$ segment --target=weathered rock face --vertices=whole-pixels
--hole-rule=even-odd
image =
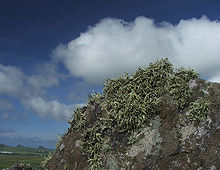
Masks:
[[[148,68],[140,69],[130,77],[129,76],[121,77],[109,81],[105,87],[103,95],[95,95],[89,100],[88,105],[75,111],[74,119],[70,121],[71,125],[67,133],[62,138],[53,156],[47,163],[46,167],[50,170],[68,169],[73,170],[102,169],[114,170],[125,169],[149,170],[160,169],[164,170],[193,169],[215,170],[220,169],[220,84],[207,82],[197,78],[196,74],[191,70],[180,69],[175,73],[171,64],[166,60],[162,59],[154,64],[150,64]]]
[[[192,123],[188,118],[189,107],[184,108],[181,112],[175,112],[175,108],[172,103],[172,99],[168,96],[164,96],[160,114],[156,116],[143,127],[134,133],[134,141],[132,145],[127,145],[127,134],[122,133],[115,136],[113,136],[115,144],[115,149],[110,150],[101,155],[103,164],[103,169],[115,170],[122,169],[165,169],[163,170],[172,169],[206,169],[215,170],[220,169],[220,84],[214,83],[208,83],[200,79],[195,79],[191,84],[192,95],[190,100],[194,100],[195,98],[204,97],[208,98],[212,104],[206,120],[199,123]],[[80,147],[82,140],[82,135],[86,128],[79,131],[75,131],[70,128],[67,134],[64,135],[62,140],[54,155],[48,163],[47,166],[48,169],[68,169],[85,170],[90,169],[87,156]],[[88,121],[86,126],[88,127],[95,121],[97,113],[101,111],[101,107],[97,104],[82,108],[87,117]]]

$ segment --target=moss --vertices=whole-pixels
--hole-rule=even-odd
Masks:
[[[200,122],[205,120],[206,119],[208,114],[210,110],[210,105],[212,104],[208,101],[202,98],[197,99],[196,101],[192,102],[190,107],[189,116],[190,120],[195,123],[200,123]]]

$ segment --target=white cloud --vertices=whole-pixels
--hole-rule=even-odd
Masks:
[[[5,66],[1,64],[0,65],[0,94],[7,94],[11,96],[13,96],[17,95],[18,91],[20,91],[23,86],[24,86],[23,82],[24,76],[21,70],[16,67],[12,66]]]
[[[56,100],[48,101],[44,99],[45,93],[44,89],[59,84],[59,75],[56,71],[56,67],[54,64],[46,63],[41,66],[38,66],[35,74],[29,76],[25,74],[21,70],[16,67],[12,66],[7,66],[0,64],[0,96],[3,95],[10,96],[19,99],[26,108],[31,110],[36,113],[42,117],[48,116],[56,119],[61,121],[65,121],[69,119],[76,105],[67,105]],[[14,108],[9,102],[5,100],[0,100],[0,111],[8,111]],[[9,114],[4,112],[1,116],[1,119],[5,119],[9,118]]]
[[[57,71],[57,66],[51,63],[44,63],[43,65],[37,66],[36,70],[36,74],[34,74],[27,78],[29,79],[27,80],[30,85],[36,88],[49,87],[60,84],[59,83],[59,74],[58,76],[56,69]]]
[[[84,104],[80,105],[67,105],[63,103],[58,102],[57,100],[47,101],[40,97],[34,97],[24,101],[23,101],[25,106],[35,112],[42,117],[49,116],[61,121],[65,120],[66,122],[70,118],[72,114],[74,109],[78,106],[82,106]]]
[[[219,46],[220,42],[220,22],[216,21],[211,21],[205,17],[198,19],[181,20],[176,26],[166,22],[155,24],[153,20],[143,17],[137,17],[134,22],[128,23],[122,20],[109,18],[104,19],[94,26],[89,27],[88,31],[82,33],[78,38],[73,40],[67,44],[59,45],[53,52],[53,58],[57,61],[62,61],[73,76],[81,77],[85,79],[86,81],[96,83],[103,83],[106,78],[123,74],[125,71],[131,73],[137,69],[137,66],[142,66],[163,57],[168,57],[175,66],[189,66],[193,68],[204,77],[208,77],[220,71],[219,62],[220,64],[220,50]]]

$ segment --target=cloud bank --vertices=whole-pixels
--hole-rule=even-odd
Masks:
[[[23,106],[31,111],[38,114],[39,116],[44,117],[48,116],[61,121],[65,121],[70,118],[75,107],[81,106],[77,104],[67,105],[56,100],[47,101],[45,98],[46,91],[43,89],[59,84],[59,76],[56,70],[56,66],[49,63],[45,63],[37,69],[36,73],[29,75],[24,74],[19,68],[12,66],[7,66],[0,64],[0,96],[3,95],[8,96],[19,99]],[[3,119],[7,119],[9,115],[7,112],[13,110],[13,106],[8,100],[2,99],[0,102],[0,111],[6,112],[2,116]]]
[[[206,17],[202,17],[199,19],[194,18],[186,20],[180,20],[178,24],[174,25],[168,22],[156,23],[151,19],[144,17],[138,17],[132,22],[125,22],[125,20],[108,18],[102,20],[94,26],[90,26],[86,32],[80,34],[80,36],[67,44],[60,44],[53,52],[53,60],[62,62],[73,76],[84,78],[87,82],[98,83],[103,83],[106,78],[120,75],[125,72],[132,73],[140,66],[146,65],[150,62],[154,61],[163,57],[168,57],[171,62],[177,67],[181,66],[190,67],[201,74],[201,76],[213,80],[220,82],[220,69],[219,65],[220,61],[220,50],[219,46],[220,42],[220,21],[211,21]]]

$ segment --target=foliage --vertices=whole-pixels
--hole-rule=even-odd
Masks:
[[[202,98],[200,98],[195,101],[191,103],[189,114],[191,122],[192,121],[197,123],[201,123],[200,122],[205,120],[206,119],[209,112],[211,103]]]

